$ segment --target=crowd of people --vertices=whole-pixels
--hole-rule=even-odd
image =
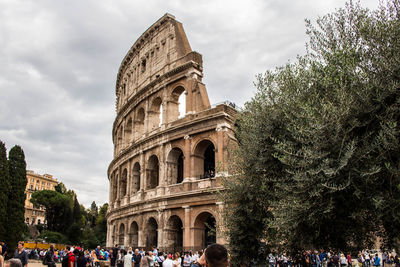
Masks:
[[[6,267],[28,267],[28,259],[41,260],[43,264],[49,267],[56,267],[57,263],[61,263],[61,267],[103,267],[102,262],[109,262],[110,267],[195,267],[210,266],[221,267],[228,266],[228,255],[225,247],[218,244],[213,244],[207,248],[205,253],[202,251],[195,252],[189,251],[182,253],[164,253],[159,251],[154,247],[148,251],[137,249],[133,250],[131,247],[126,250],[117,246],[107,250],[99,246],[93,250],[86,250],[78,246],[67,246],[62,250],[56,250],[52,244],[48,250],[38,249],[24,249],[24,242],[19,242],[12,259],[7,261]],[[6,245],[2,243],[0,254],[1,254],[1,260],[7,251]],[[4,267],[3,259],[0,263],[0,267]]]
[[[212,266],[223,267],[229,265],[229,259],[227,251],[224,246],[217,244],[210,245],[205,251],[187,251],[183,253],[173,252],[164,253],[153,247],[151,250],[147,251],[130,247],[126,249],[116,245],[110,249],[101,248],[100,246],[92,250],[85,249],[78,246],[66,246],[65,249],[58,250],[51,246],[48,250],[38,249],[24,249],[24,242],[19,242],[12,259],[8,261],[6,267],[28,267],[28,259],[39,260],[45,265],[49,267],[56,267],[56,263],[61,263],[61,267],[101,267],[105,266],[118,267],[193,267]],[[322,250],[318,251],[304,251],[291,256],[284,253],[281,254],[271,253],[264,259],[251,262],[248,266],[289,267],[348,267],[352,266],[365,267],[400,267],[400,261],[399,257],[396,253],[385,251],[379,254],[375,251],[364,250],[353,256],[349,253],[335,252],[331,250],[327,251]],[[0,241],[0,267],[4,267],[4,257],[8,250],[7,245]],[[106,262],[106,265],[100,264]],[[213,259],[217,259],[212,263]]]
[[[293,257],[285,254],[278,254],[270,253],[267,257],[266,261],[268,262],[270,267],[348,267],[352,266],[367,267],[377,266],[388,267],[400,267],[400,262],[399,257],[395,253],[383,252],[380,258],[379,254],[368,250],[359,251],[356,257],[348,253],[329,251],[325,251],[322,249],[319,251],[305,251],[297,253]]]

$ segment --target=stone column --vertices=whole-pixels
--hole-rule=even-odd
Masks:
[[[131,187],[132,175],[132,161],[131,159],[128,163],[127,178],[127,182],[126,180],[127,184],[126,189],[127,203],[131,202],[130,201],[131,193],[131,189],[132,185]]]
[[[184,213],[183,232],[183,249],[186,250],[189,248],[193,247],[193,241],[191,237],[191,226],[190,228],[191,222],[191,210],[190,206],[186,205],[181,207],[184,209]]]
[[[224,133],[226,130],[226,128],[222,126],[218,125],[216,129],[217,135],[217,148],[216,146],[217,151],[215,155],[215,163],[216,167],[219,166],[224,163],[224,154],[223,156],[224,148]],[[225,166],[221,166],[224,171]],[[220,171],[222,171],[221,169]]]
[[[183,150],[184,156],[184,165],[183,176],[184,180],[189,179],[193,177],[192,170],[193,169],[191,163],[191,143],[192,139],[189,135],[185,135],[184,138],[185,142],[184,147],[184,152]]]
[[[227,240],[223,237],[222,233],[225,232],[224,221],[223,222],[224,203],[222,202],[216,202],[217,208],[217,218],[215,218],[216,220],[216,242],[220,244],[226,244],[227,242]]]

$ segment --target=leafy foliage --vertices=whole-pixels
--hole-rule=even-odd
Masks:
[[[10,187],[9,169],[8,166],[7,153],[6,148],[4,143],[0,141],[0,197],[0,236],[3,237],[6,235],[7,215],[7,206]]]
[[[368,247],[376,236],[382,236],[386,247],[399,247],[400,221],[400,187],[400,128],[400,6],[397,0],[393,0],[372,13],[359,5],[349,2],[346,7],[318,19],[316,27],[306,20],[307,33],[309,37],[306,55],[298,58],[295,62],[257,76],[257,93],[239,115],[236,132],[239,145],[233,169],[234,176],[226,178],[227,189],[223,199],[229,203],[230,215],[226,220],[230,233],[231,243],[234,253],[242,256],[247,250],[242,242],[233,243],[244,233],[260,232],[258,228],[263,228],[263,234],[250,235],[251,239],[264,238],[272,245],[284,247],[288,249],[326,247],[343,249]],[[263,221],[257,229],[252,220]],[[250,215],[250,222],[246,226],[244,217]],[[234,213],[240,218],[231,218]],[[234,212],[244,210],[243,214]]]
[[[10,189],[8,197],[7,208],[7,214],[6,235],[8,243],[10,248],[16,247],[17,242],[22,239],[23,234],[26,232],[26,228],[24,220],[24,214],[25,194],[25,190],[27,181],[26,176],[26,165],[24,152],[20,146],[16,145],[9,151],[8,163],[10,175]]]

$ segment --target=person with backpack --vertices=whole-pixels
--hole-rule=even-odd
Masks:
[[[56,267],[56,263],[54,257],[55,257],[54,252],[54,247],[55,246],[51,245],[50,248],[45,254],[43,258],[43,265],[47,265],[49,267]]]
[[[374,258],[374,266],[376,267],[381,265],[381,260],[378,255],[377,253]]]

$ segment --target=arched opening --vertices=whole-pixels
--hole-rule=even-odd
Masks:
[[[117,181],[118,177],[113,174],[111,177],[111,181],[112,193],[111,201],[115,201],[117,197]]]
[[[121,126],[118,131],[117,140],[117,147],[119,151],[122,147],[123,142],[122,131],[122,126]]]
[[[135,126],[135,139],[139,138],[143,133],[144,131],[144,125],[145,113],[143,108],[139,108],[136,115]]]
[[[169,218],[169,219],[167,223],[167,226],[165,230],[166,242],[166,249],[170,251],[182,251],[183,243],[183,224],[181,220],[178,216],[174,215]]]
[[[113,200],[117,200],[118,196],[118,189],[119,175],[115,175],[114,182],[115,180],[115,188],[114,186],[115,194],[115,199]]]
[[[147,177],[147,189],[151,189],[156,188],[159,184],[159,162],[157,156],[153,155],[149,158],[148,162]]]
[[[121,224],[119,229],[118,242],[119,245],[124,245],[124,238],[125,232],[125,228],[124,224]]]
[[[140,164],[137,162],[136,162],[133,167],[132,174],[132,194],[133,194],[140,190]]]
[[[194,225],[195,233],[194,231],[195,249],[199,249],[204,248],[213,243],[216,243],[216,222],[215,218],[211,213],[207,212],[202,212],[196,217]]]
[[[151,105],[151,107],[149,111],[149,130],[152,130],[157,128],[161,126],[162,122],[162,101],[160,97],[156,97],[153,101]]]
[[[123,171],[121,178],[120,185],[120,197],[122,198],[126,196],[127,186],[127,170],[126,167]]]
[[[172,92],[170,97],[170,101],[168,103],[168,115],[169,113],[168,121],[173,121],[184,117],[186,113],[186,99],[185,88],[181,86],[177,86],[179,87],[174,88]]]
[[[111,241],[113,245],[116,244],[117,240],[117,236],[116,227],[114,224],[113,229],[111,235],[112,241]]]
[[[196,146],[195,153],[195,165],[194,163],[195,169],[195,173],[196,177],[203,179],[206,178],[210,178],[215,177],[215,147],[213,143],[211,141],[207,140],[203,140]]]
[[[135,248],[138,247],[138,224],[134,221],[131,223],[129,235],[130,239],[129,242],[129,246],[131,246]]]
[[[180,183],[183,181],[183,172],[184,166],[183,153],[181,149],[177,148],[173,148],[168,155],[167,160],[167,180],[169,184],[173,184]]]
[[[147,249],[151,249],[152,246],[157,247],[158,245],[158,225],[156,220],[152,217],[148,220],[147,224],[146,239],[146,245]]]
[[[132,137],[132,133],[133,121],[131,117],[128,120],[124,129],[124,135],[125,141],[126,139],[125,145],[129,145],[130,141],[131,143]]]

